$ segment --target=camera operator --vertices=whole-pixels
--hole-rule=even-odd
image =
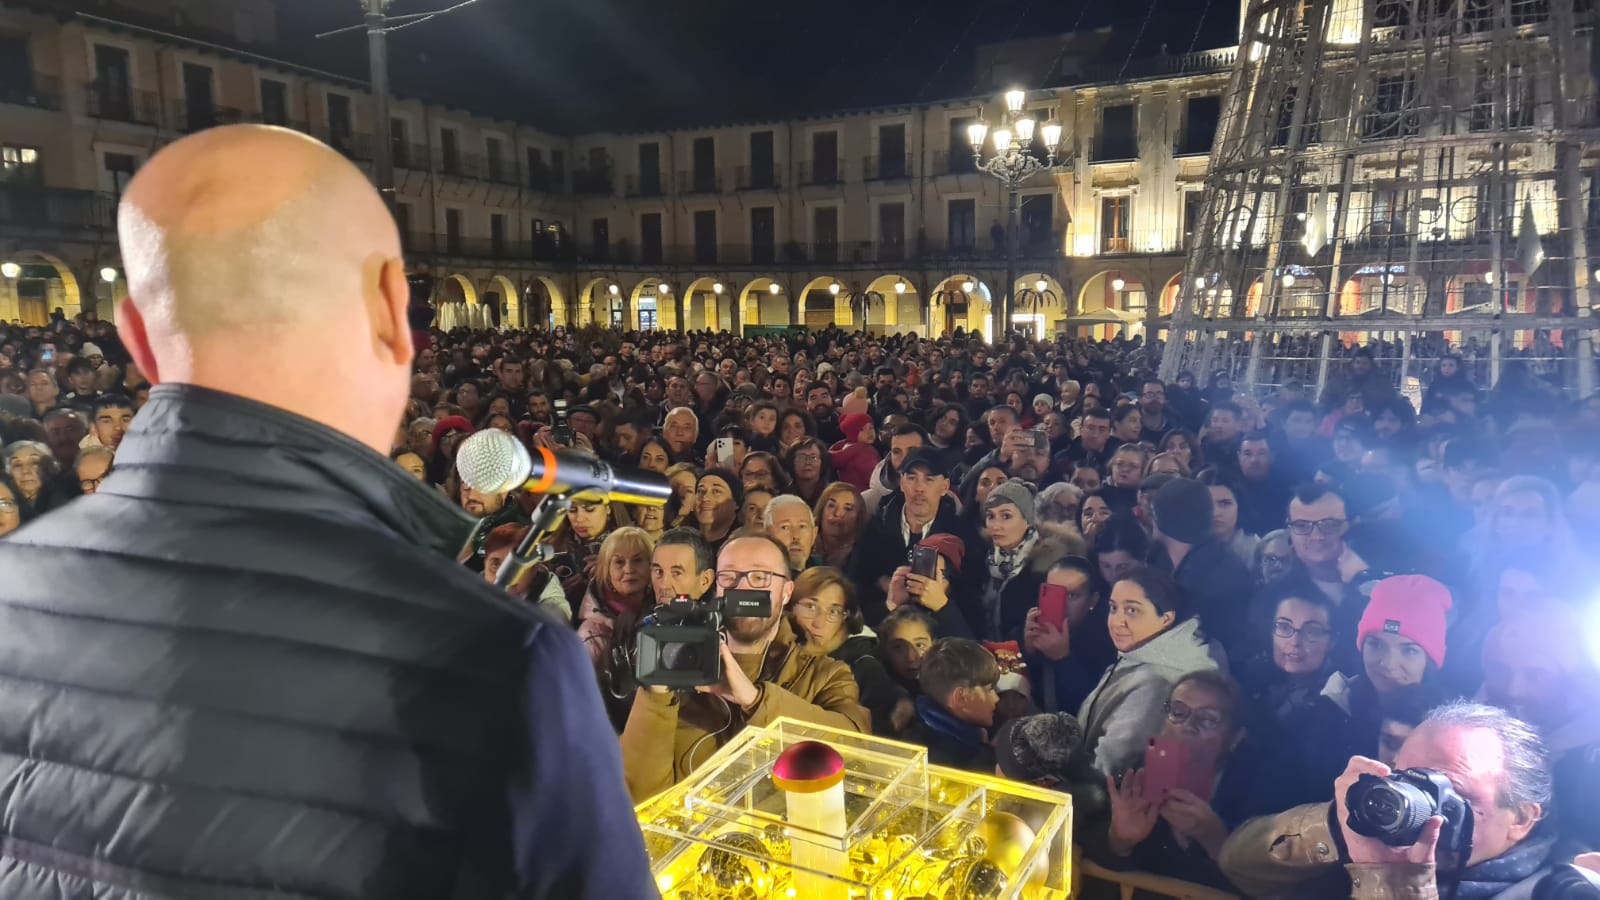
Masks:
[[[734,589],[766,590],[771,598],[770,614],[766,619],[729,618],[721,646],[723,683],[680,693],[657,687],[640,688],[621,737],[624,771],[631,796],[638,803],[686,777],[748,723],[762,727],[783,716],[849,730],[869,732],[870,714],[859,702],[858,687],[848,665],[823,655],[800,652],[784,612],[793,589],[786,549],[763,533],[738,533],[724,544],[718,556],[715,584],[717,598]]]
[[[1345,862],[1351,898],[1405,897],[1426,900],[1445,894],[1477,898],[1523,895],[1556,864],[1572,860],[1576,847],[1559,844],[1553,826],[1539,824],[1551,802],[1551,778],[1545,746],[1531,727],[1497,708],[1457,700],[1434,709],[1401,747],[1394,770],[1424,770],[1442,775],[1468,805],[1473,823],[1465,861],[1436,850],[1446,820],[1437,814],[1428,819],[1414,843],[1396,847],[1351,829],[1346,796],[1363,774],[1388,779],[1393,769],[1375,760],[1355,756],[1335,783],[1333,804],[1311,804],[1248,822],[1235,831],[1223,849],[1220,864],[1231,881],[1252,896],[1323,896],[1310,885],[1338,871],[1337,863]]]

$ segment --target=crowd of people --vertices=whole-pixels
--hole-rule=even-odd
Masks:
[[[550,561],[521,573],[508,590],[568,620],[585,645],[621,748],[628,792],[640,801],[688,776],[743,727],[787,716],[925,745],[933,762],[1038,783],[1073,795],[1076,844],[1101,867],[1143,871],[1255,896],[1497,896],[1600,844],[1594,780],[1600,773],[1600,683],[1590,645],[1592,545],[1600,529],[1600,397],[1571,399],[1511,363],[1497,386],[1474,385],[1456,356],[1430,367],[1418,409],[1363,347],[1319,397],[1299,382],[1252,394],[1219,373],[1154,377],[1161,347],[1140,342],[1013,338],[995,347],[958,332],[935,340],[827,330],[766,337],[589,329],[434,333],[417,353],[408,410],[393,435],[392,461],[481,521],[459,562],[492,583],[527,532],[536,494],[482,492],[462,483],[453,464],[462,441],[477,430],[502,429],[531,447],[568,448],[661,474],[674,490],[665,508],[578,499],[553,537]],[[0,327],[0,536],[98,489],[150,387],[107,323],[59,318],[46,327]],[[1470,851],[1449,859],[1388,846],[1349,829],[1344,791],[1360,776],[1417,768],[1444,771],[1476,816]],[[735,588],[770,592],[771,617],[728,620],[722,683],[690,692],[640,686],[635,678],[635,632],[659,603],[709,600]],[[1146,764],[1152,750],[1176,746],[1198,776],[1169,785]]]

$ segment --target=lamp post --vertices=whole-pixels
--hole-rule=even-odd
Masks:
[[[1005,288],[999,302],[994,308],[994,339],[997,343],[1004,338],[1013,308],[1019,220],[1019,189],[1029,179],[1040,172],[1054,168],[1062,131],[1062,125],[1053,119],[1040,126],[1024,110],[1026,92],[1014,89],[1004,94],[1005,112],[998,126],[993,129],[994,155],[986,161],[982,158],[984,145],[991,128],[981,119],[968,127],[968,137],[978,168],[1002,182],[1006,189],[1008,214],[1006,242],[1007,270]],[[1029,151],[1038,128],[1047,159],[1042,162]]]

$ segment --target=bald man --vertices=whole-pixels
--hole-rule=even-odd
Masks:
[[[584,650],[565,624],[509,599],[454,562],[472,521],[385,457],[407,397],[413,350],[407,319],[408,292],[396,226],[363,174],[326,146],[289,130],[241,125],[203,132],[165,147],[137,174],[123,198],[118,223],[129,294],[118,307],[118,331],[139,368],[155,386],[96,492],[0,541],[0,880],[0,896],[464,898],[656,897],[622,775],[620,754]]]

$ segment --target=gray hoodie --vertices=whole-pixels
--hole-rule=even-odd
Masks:
[[[1193,671],[1220,669],[1219,660],[1198,635],[1199,620],[1191,617],[1129,652],[1121,653],[1083,704],[1079,717],[1084,733],[1082,748],[1092,756],[1093,767],[1102,775],[1120,774],[1141,763],[1148,739],[1159,732],[1164,720],[1164,704],[1174,682]]]

